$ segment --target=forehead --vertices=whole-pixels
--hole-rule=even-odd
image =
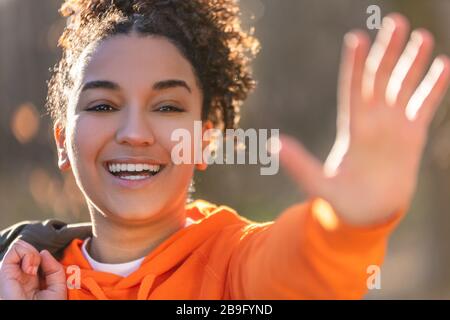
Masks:
[[[177,47],[166,38],[154,36],[142,36],[131,34],[129,35],[117,35],[102,41],[94,47],[90,49],[89,54],[85,54],[86,59],[82,59],[82,66],[78,69],[81,73],[82,82],[101,79],[106,79],[114,81],[124,84],[137,84],[144,81],[147,85],[166,78],[179,78],[194,85],[195,81],[195,77],[192,65],[181,53]]]

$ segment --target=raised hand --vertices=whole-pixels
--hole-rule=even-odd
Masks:
[[[66,279],[64,269],[60,263],[46,250],[39,252],[32,246],[23,240],[17,240],[11,246],[0,265],[0,299],[15,300],[63,300],[67,298]],[[39,267],[41,267],[44,281],[40,279],[38,272]]]
[[[450,63],[448,57],[442,55],[436,58],[425,75],[433,48],[433,37],[428,31],[420,29],[413,32],[405,48],[409,31],[408,20],[399,14],[391,14],[384,19],[382,28],[371,48],[369,38],[364,31],[352,31],[345,36],[338,92],[338,129],[336,141],[324,165],[304,149],[302,145],[292,137],[282,136],[281,163],[300,187],[313,197],[320,197],[329,202],[343,220],[354,225],[371,225],[386,220],[399,210],[406,209],[411,201],[416,187],[420,161],[427,138],[428,128],[435,112],[448,88]]]

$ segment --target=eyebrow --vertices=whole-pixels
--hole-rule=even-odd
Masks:
[[[153,84],[153,90],[159,91],[168,89],[172,88],[181,87],[187,89],[191,94],[192,90],[184,80],[172,79],[167,80],[159,81]],[[120,90],[120,86],[116,83],[106,80],[96,80],[85,83],[82,87],[81,92],[93,89],[101,89],[116,90]]]

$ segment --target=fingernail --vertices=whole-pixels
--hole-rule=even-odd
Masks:
[[[396,26],[395,20],[391,17],[387,16],[388,17],[383,18],[383,22],[382,27],[389,31],[389,32],[393,32],[395,30]]]
[[[348,47],[353,48],[354,48],[358,47],[359,41],[357,36],[353,33],[348,33],[347,35],[346,33],[344,40]]]
[[[423,36],[422,33],[416,30],[414,30],[411,34],[411,38],[412,42],[418,45],[422,44],[423,40]]]
[[[439,75],[441,74],[445,67],[445,62],[443,57],[439,56],[433,61],[432,65],[430,68],[430,73],[432,74]]]
[[[282,148],[282,143],[280,138],[278,137],[272,137],[267,141],[266,145],[266,149],[271,155],[279,154]]]
[[[444,66],[445,68],[446,63],[447,65],[449,61],[449,57],[445,55],[442,54],[442,55],[437,56],[437,58]]]

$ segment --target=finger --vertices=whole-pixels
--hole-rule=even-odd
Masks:
[[[434,61],[429,71],[413,95],[406,108],[406,116],[411,120],[415,120],[421,122],[424,126],[428,126],[432,119],[449,86],[450,74],[450,62],[448,57],[444,56],[439,56]]]
[[[41,259],[42,257],[41,267],[46,281],[47,287],[51,289],[51,287],[65,285],[66,280],[65,273],[63,266],[46,250],[42,250],[40,253]]]
[[[30,275],[37,275],[39,266],[41,261],[41,259],[38,251],[30,244],[24,241],[21,241],[15,245],[18,250],[23,250],[24,254],[21,264],[22,271]]]
[[[386,99],[389,105],[405,108],[423,76],[434,46],[434,40],[432,34],[424,29],[414,31],[411,35],[411,38],[407,46],[393,72],[388,85]]]
[[[313,156],[297,141],[293,138],[285,135],[280,135],[281,146],[280,155],[280,162],[300,188],[310,195],[320,195],[320,183],[322,182],[323,178],[322,164]]]
[[[373,102],[374,105],[379,105],[384,103],[385,95],[386,90],[390,76],[404,47],[409,29],[409,25],[407,19],[401,15],[396,13],[386,16],[383,20],[383,25],[377,36],[375,42],[370,51],[366,64],[366,68],[364,76],[363,91],[364,97]]]
[[[2,263],[6,265],[16,265],[21,268],[24,273],[31,275],[36,275],[37,273],[40,262],[40,256],[37,250],[33,246],[22,240],[15,240],[6,254]]]
[[[338,94],[339,103],[338,104],[338,131],[344,130],[344,128],[348,128],[349,121],[362,106],[362,80],[365,62],[368,52],[370,41],[367,34],[362,31],[356,30],[347,34],[344,39],[343,54],[340,70],[340,74]]]

